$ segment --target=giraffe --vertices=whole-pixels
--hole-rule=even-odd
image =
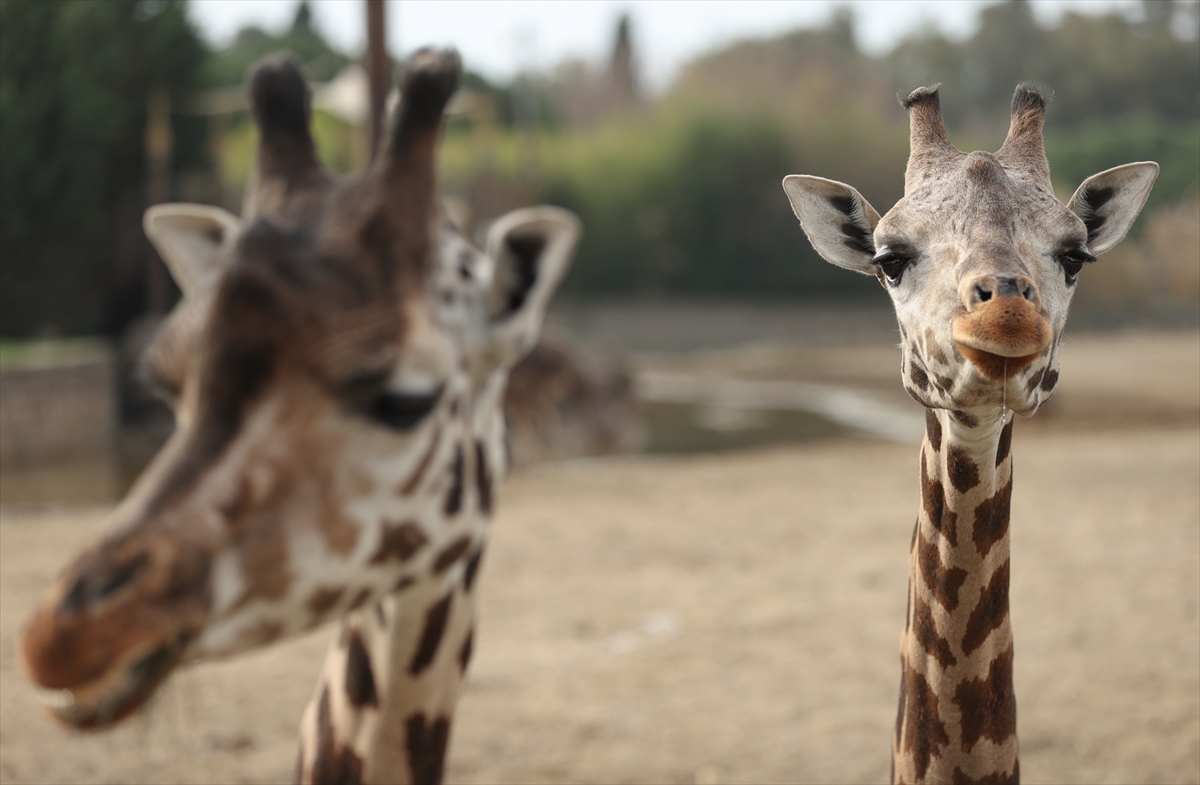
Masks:
[[[1059,378],[1058,355],[1069,303],[1082,268],[1122,239],[1140,211],[1158,174],[1157,163],[1131,163],[1088,177],[1065,206],[1054,197],[1041,133],[1050,91],[1024,82],[1015,89],[1007,138],[998,152],[960,152],[948,141],[941,115],[938,86],[917,89],[902,101],[910,117],[910,150],[903,197],[882,218],[853,187],[820,177],[788,175],[782,184],[805,233],[821,257],[834,264],[876,277],[891,297],[898,318],[904,388],[926,408],[926,430],[920,454],[921,503],[910,549],[908,607],[900,645],[902,676],[892,751],[893,782],[1018,782],[1019,768],[1009,601],[1010,559],[1009,516],[1012,487],[1012,412],[1031,417],[1053,392]]]
[[[558,208],[538,207],[512,212],[491,225],[483,253],[471,246],[435,207],[435,154],[443,110],[460,79],[461,63],[453,51],[421,50],[410,59],[387,148],[358,176],[336,180],[317,163],[309,127],[309,89],[294,62],[270,57],[251,72],[249,88],[261,142],[242,220],[211,206],[161,205],[148,210],[144,226],[186,295],[145,355],[147,374],[170,400],[176,414],[177,430],[112,514],[106,532],[67,566],[23,631],[22,664],[55,716],[70,727],[105,728],[140,709],[176,665],[248,651],[340,618],[341,625],[302,721],[296,777],[301,782],[438,782],[441,778],[454,708],[473,646],[476,580],[506,459],[501,405],[508,370],[534,344],[547,303],[569,263],[579,232],[578,218]]]

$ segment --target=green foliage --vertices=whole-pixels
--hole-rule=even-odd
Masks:
[[[145,136],[147,103],[154,90],[178,91],[193,88],[205,53],[179,2],[8,0],[0,5],[0,229],[0,335],[23,336],[38,332],[89,333],[116,328],[129,313],[138,311],[141,297],[140,255],[145,252],[140,227],[146,168]],[[173,117],[175,172],[205,165],[204,123],[193,118]]]
[[[1056,28],[1041,27],[1033,16],[1030,0],[1005,0],[982,9],[978,31],[968,40],[954,43],[938,33],[924,33],[906,39],[883,61],[892,73],[895,90],[906,92],[917,86],[940,82],[946,126],[982,133],[981,143],[992,146],[1002,142],[1009,103],[1015,84],[1031,79],[1052,87],[1057,94],[1047,119],[1048,130],[1074,128],[1140,114],[1174,122],[1197,121],[1197,96],[1200,91],[1200,46],[1195,39],[1182,39],[1171,32],[1171,17],[1187,12],[1182,4],[1161,0],[1144,3],[1147,19],[1132,22],[1119,11],[1094,16],[1073,11],[1064,14]]]
[[[872,282],[842,273],[819,259],[804,238],[779,185],[783,174],[797,169],[787,127],[773,114],[737,115],[715,112],[676,111],[607,131],[598,136],[546,151],[543,198],[574,210],[584,217],[585,232],[575,264],[564,286],[566,292],[622,294],[662,292],[782,295],[869,291]]]
[[[1087,177],[1109,168],[1137,161],[1157,161],[1162,168],[1144,210],[1148,215],[1163,207],[1175,204],[1197,193],[1200,175],[1200,123],[1168,123],[1143,115],[1108,124],[1096,125],[1077,131],[1053,132],[1047,135],[1046,148],[1056,186],[1064,190],[1064,199]],[[1147,222],[1139,220],[1135,229]]]
[[[333,49],[310,23],[310,15],[306,4],[300,3],[293,25],[282,34],[275,35],[256,27],[248,27],[241,30],[230,46],[213,54],[206,62],[200,79],[203,87],[234,87],[242,85],[249,67],[260,58],[282,51],[289,51],[301,65],[310,80],[321,82],[333,79],[341,68],[352,62],[351,58]]]
[[[894,97],[918,85],[942,82],[943,108],[951,137],[963,149],[997,149],[1004,138],[1013,88],[1022,80],[1039,80],[1058,90],[1047,121],[1047,149],[1057,184],[1069,194],[1084,178],[1110,167],[1139,160],[1158,161],[1163,169],[1139,227],[1157,210],[1194,194],[1200,181],[1200,125],[1196,98],[1200,91],[1200,43],[1172,34],[1171,17],[1185,7],[1150,3],[1144,20],[1067,13],[1054,29],[1038,24],[1026,0],[1009,0],[983,8],[978,33],[961,43],[935,33],[921,33],[900,43],[891,55],[873,60],[854,47],[852,15],[843,12],[827,29],[802,30],[772,39],[743,42],[692,62],[669,94],[643,118],[544,145],[543,197],[580,212],[586,228],[577,261],[564,287],[574,293],[672,292],[774,295],[874,294],[875,282],[831,267],[813,252],[791,214],[778,181],[787,173],[815,174],[853,184],[883,213],[901,196],[907,151],[907,118]]]

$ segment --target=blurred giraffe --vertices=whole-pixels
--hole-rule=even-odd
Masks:
[[[112,515],[108,531],[69,565],[24,630],[23,665],[59,719],[80,729],[105,727],[138,710],[177,664],[197,659],[238,654],[337,619],[342,625],[303,720],[297,775],[302,782],[436,782],[441,779],[453,713],[473,645],[476,582],[498,482],[506,471],[502,402],[508,370],[534,343],[550,297],[568,265],[580,228],[574,215],[548,206],[514,212],[495,222],[481,254],[436,209],[435,155],[444,107],[459,83],[461,68],[457,53],[422,50],[410,59],[388,147],[362,175],[338,181],[317,163],[309,127],[309,91],[297,67],[287,59],[270,59],[254,70],[249,87],[261,138],[243,219],[197,205],[162,205],[147,211],[146,228],[186,295],[146,356],[149,373],[173,403],[177,431]]]

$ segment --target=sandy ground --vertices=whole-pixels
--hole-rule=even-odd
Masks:
[[[503,489],[496,533],[482,576],[482,624],[468,690],[457,715],[447,772],[451,782],[885,782],[898,679],[897,642],[903,621],[908,543],[917,502],[915,446],[850,438],[714,455],[581,460],[524,468]],[[1200,336],[1193,331],[1080,336],[1067,347],[1057,408],[1016,427],[1012,594],[1023,771],[1028,782],[1200,782]],[[0,782],[278,782],[290,778],[298,720],[317,673],[329,630],[234,661],[206,665],[178,674],[147,713],[108,735],[80,736],[56,728],[36,704],[15,663],[16,635],[30,608],[69,555],[100,528],[105,509],[95,506],[0,509]],[[894,395],[896,351],[874,348],[817,349],[794,347],[641,358],[643,364],[698,373],[834,381]]]

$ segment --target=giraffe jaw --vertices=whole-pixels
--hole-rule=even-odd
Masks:
[[[79,730],[100,730],[111,726],[137,711],[149,699],[178,663],[185,648],[185,640],[181,639],[160,646],[147,654],[127,660],[128,664],[112,671],[91,683],[70,689],[39,689],[36,694],[40,702],[62,723]]]

